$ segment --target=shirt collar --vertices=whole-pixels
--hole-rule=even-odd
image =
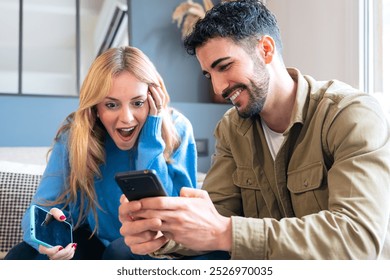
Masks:
[[[299,123],[303,124],[307,111],[308,100],[307,96],[309,92],[309,84],[302,74],[301,74],[299,70],[295,68],[287,68],[287,70],[292,79],[297,83],[297,88],[295,100],[294,105],[292,112],[290,124],[285,133],[287,133],[295,123]]]

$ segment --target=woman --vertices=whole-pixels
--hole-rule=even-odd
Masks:
[[[107,255],[111,258],[117,258],[115,250],[125,246],[119,231],[121,224],[118,218],[118,210],[121,191],[114,179],[115,173],[132,170],[153,169],[157,171],[168,195],[177,196],[182,186],[196,187],[196,148],[191,124],[183,115],[168,106],[169,97],[162,79],[149,59],[139,49],[132,47],[111,48],[94,61],[82,86],[80,94],[79,108],[69,116],[63,126],[58,131],[44,175],[31,204],[43,205],[59,221],[69,220],[75,226],[74,242],[64,247],[58,245],[50,248],[35,243],[30,236],[30,216],[28,208],[23,218],[24,241],[12,249],[5,259],[72,259],[99,259]]]

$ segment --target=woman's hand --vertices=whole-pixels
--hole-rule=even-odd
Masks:
[[[70,243],[64,248],[60,245],[49,248],[42,245],[39,245],[39,253],[47,255],[49,259],[54,260],[68,260],[73,258],[77,245],[76,243]],[[66,220],[66,216],[64,214],[60,209],[56,208],[51,208],[50,212],[56,220],[62,222]]]
[[[73,258],[77,245],[76,243],[70,243],[64,248],[61,246],[57,246],[49,248],[42,245],[39,245],[39,253],[47,255],[50,260],[69,260]]]
[[[166,107],[166,97],[161,87],[151,86],[149,86],[149,88],[148,101],[150,110],[149,113],[151,115],[157,115],[161,114]]]

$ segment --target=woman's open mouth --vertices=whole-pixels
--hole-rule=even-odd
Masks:
[[[127,138],[131,136],[135,130],[135,127],[130,127],[132,128],[123,128],[117,129],[118,132],[122,137]]]

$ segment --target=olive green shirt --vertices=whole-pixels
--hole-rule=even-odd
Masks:
[[[216,148],[211,167],[204,182],[204,189],[208,191],[219,213],[232,217],[233,239],[231,259],[390,259],[390,127],[379,103],[372,97],[336,80],[324,82],[316,81],[309,76],[303,76],[295,69],[288,69],[291,76],[298,84],[295,103],[289,127],[284,133],[285,139],[274,161],[269,151],[259,117],[246,119],[240,118],[234,108],[230,109],[219,122],[215,130]],[[161,252],[189,253],[174,242],[170,242]]]

